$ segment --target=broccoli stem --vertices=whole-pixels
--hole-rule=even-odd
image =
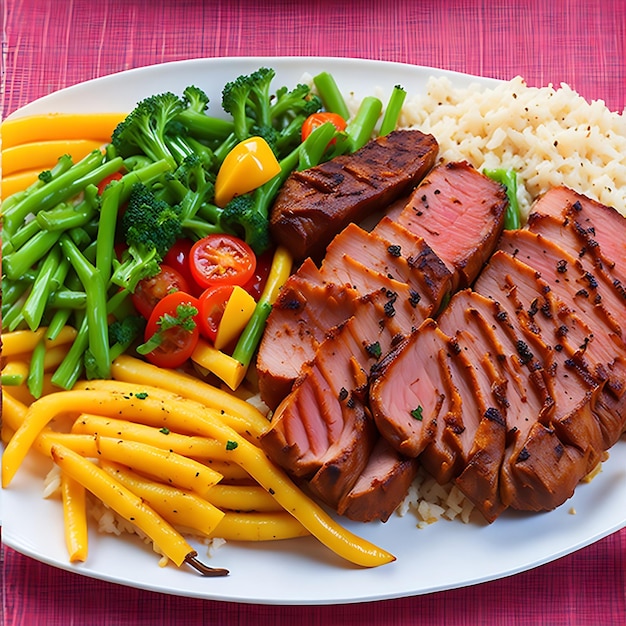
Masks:
[[[33,265],[38,263],[53,247],[59,239],[62,233],[59,231],[40,231],[18,249],[3,259],[3,269],[7,277],[11,280],[17,280],[25,274]]]
[[[119,182],[122,186],[122,190],[119,201],[122,204],[128,201],[131,191],[135,183],[140,183],[149,187],[158,180],[165,173],[172,169],[167,160],[162,159],[142,166],[132,170],[123,175]]]
[[[345,131],[350,140],[350,151],[355,152],[366,144],[371,138],[382,108],[382,102],[377,98],[373,96],[366,96],[362,101],[355,116],[348,124]]]
[[[404,88],[399,85],[395,85],[390,95],[381,123],[379,134],[381,136],[385,136],[396,129],[404,102],[407,94]]]
[[[83,369],[83,356],[89,345],[89,324],[85,315],[77,325],[77,333],[66,355],[51,377],[51,381],[54,385],[67,390],[72,388],[78,379]]]
[[[103,192],[101,198],[101,204],[96,243],[96,260],[95,265],[101,276],[104,285],[108,285],[111,277],[114,252],[114,246],[120,202],[120,198],[123,190],[123,185],[116,181],[112,181]]]
[[[92,152],[69,169],[26,196],[16,204],[6,209],[4,216],[4,225],[9,233],[15,232],[29,213],[37,214],[39,211],[51,209],[57,205],[72,198],[82,191],[90,184],[96,184],[106,177],[119,170],[123,162],[121,157],[103,163],[103,154],[97,150]]]
[[[344,98],[333,76],[327,72],[322,72],[313,78],[313,81],[326,110],[338,114],[346,120],[351,116]]]
[[[336,133],[336,129],[332,123],[325,123],[315,129],[300,148],[298,168],[299,171],[312,167],[320,163],[327,149],[329,143]]]
[[[86,225],[96,213],[95,207],[88,200],[84,200],[75,206],[68,203],[61,203],[54,208],[46,211],[41,211],[36,215],[35,222],[44,230],[67,230],[72,228]]]
[[[63,234],[59,241],[62,250],[69,259],[83,286],[87,297],[86,316],[88,331],[88,347],[94,357],[96,365],[96,373],[98,378],[110,378],[110,362],[108,332],[107,305],[107,297],[105,284],[100,270],[92,265],[79,250],[67,234]]]
[[[61,259],[61,250],[55,245],[42,262],[37,276],[34,282],[31,290],[24,304],[22,314],[30,329],[34,331],[38,328],[41,322],[52,286],[52,280],[59,266]]]
[[[42,395],[43,389],[45,365],[46,347],[45,342],[43,339],[37,343],[32,352],[31,359],[29,365],[29,371],[27,379],[27,386],[31,394],[34,398],[38,398]]]
[[[521,225],[521,215],[519,205],[517,198],[517,173],[512,169],[497,168],[499,169],[486,169],[482,172],[493,180],[505,186],[508,200],[508,206],[505,213],[504,228],[508,230],[512,230],[519,229]]]
[[[45,337],[49,340],[53,340],[57,338],[62,329],[66,326],[73,311],[67,308],[59,308],[54,313],[47,327]]]
[[[230,120],[209,116],[191,109],[187,109],[178,114],[177,120],[183,123],[187,129],[189,134],[197,139],[223,141],[234,131],[234,123]]]
[[[85,309],[87,304],[86,293],[80,291],[76,291],[68,289],[63,289],[53,292],[48,299],[47,304],[56,309],[71,309],[69,310]]]

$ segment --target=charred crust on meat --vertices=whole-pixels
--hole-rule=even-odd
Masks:
[[[303,303],[296,298],[286,298],[280,302],[280,308],[286,310],[297,310],[303,307]]]
[[[428,209],[429,208],[427,195],[425,194],[423,194],[420,199],[424,207],[424,208]],[[421,215],[421,212],[418,212],[418,215]]]
[[[516,349],[519,356],[522,364],[526,365],[528,363],[534,359],[533,355],[527,343],[522,340],[516,340]]]
[[[585,272],[584,277],[588,284],[591,289],[596,290],[598,287],[598,282],[596,278],[590,273],[589,272]]]
[[[343,386],[340,390],[338,397],[339,401],[341,402],[345,401],[348,397],[349,393],[348,390],[344,387]]]
[[[583,209],[583,208],[579,200],[577,200],[571,205],[571,209],[577,212],[581,212]]]
[[[520,451],[517,457],[516,462],[522,462],[526,461],[530,458],[530,454],[527,449],[524,446]]]
[[[539,310],[538,298],[534,298],[531,303],[529,308],[527,312],[528,314],[531,318],[535,316]]]
[[[490,407],[485,410],[484,417],[490,421],[496,423],[502,427],[506,427],[506,422],[501,412],[495,407]]]
[[[586,289],[582,288],[583,289],[578,290],[575,295],[578,296],[582,297],[587,298],[589,297],[589,293]]]
[[[396,244],[390,244],[387,248],[388,253],[392,256],[392,257],[397,258],[401,257],[401,246]]]
[[[557,261],[556,268],[557,273],[558,273],[562,274],[567,272],[567,261],[563,259]]]
[[[569,330],[569,328],[565,325],[560,325],[556,332],[557,337],[564,337],[568,334]]]
[[[508,315],[506,311],[501,310],[496,313],[496,320],[502,323],[506,322],[508,319]]]
[[[411,289],[408,301],[412,308],[416,308],[419,303],[421,300],[421,295],[415,290]]]

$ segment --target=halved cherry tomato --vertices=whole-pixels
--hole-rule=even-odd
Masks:
[[[131,299],[137,311],[148,320],[157,303],[170,293],[177,291],[189,293],[189,284],[182,274],[175,269],[163,263],[159,273],[152,277],[143,279],[138,283],[134,293],[131,294]]]
[[[163,331],[164,335],[161,344],[145,356],[148,361],[160,367],[175,368],[185,363],[191,356],[199,340],[198,316],[197,313],[194,317],[195,324],[192,329],[185,329],[178,325]],[[161,320],[164,316],[177,316],[177,309],[179,305],[189,304],[199,310],[199,301],[194,297],[181,291],[177,291],[167,295],[157,303],[152,312],[146,325],[144,338],[146,342],[152,338],[158,332],[162,331]]]
[[[255,300],[258,300],[267,280],[271,267],[274,254],[274,249],[270,249],[265,252],[257,256],[256,268],[252,277],[243,287]]]
[[[347,122],[341,115],[330,112],[317,112],[308,116],[304,122],[301,129],[302,141],[303,141],[317,128],[328,122],[332,123],[338,131],[342,131],[346,129]],[[333,144],[334,140],[329,143]]]
[[[176,241],[172,247],[167,253],[163,259],[163,263],[179,272],[187,282],[190,293],[196,297],[200,296],[204,288],[197,284],[191,273],[190,264],[190,259],[191,249],[194,242],[190,239],[183,238]]]
[[[108,176],[101,180],[97,187],[98,187],[98,194],[101,195],[104,190],[109,183],[115,180],[119,180],[122,178],[123,174],[120,170]]]
[[[245,285],[253,275],[256,267],[256,257],[249,245],[239,238],[226,234],[213,234],[205,237],[195,242],[191,249],[190,262],[191,273],[196,282],[206,288],[219,285]]]
[[[225,308],[234,289],[234,285],[224,285],[206,289],[199,298],[199,320],[200,332],[204,337],[214,343],[217,333]]]

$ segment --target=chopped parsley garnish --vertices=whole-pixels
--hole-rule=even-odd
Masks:
[[[410,413],[413,418],[419,421],[423,421],[423,408],[420,404],[417,408],[413,409]]]
[[[368,354],[372,357],[377,359],[381,357],[382,351],[379,341],[373,343],[366,346],[365,349]]]
[[[226,450],[233,450],[237,448],[238,447],[238,443],[236,441],[232,441],[228,440],[226,444]]]

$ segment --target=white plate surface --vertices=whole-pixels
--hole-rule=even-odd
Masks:
[[[119,538],[91,531],[88,561],[79,565],[69,565],[63,535],[61,503],[42,499],[43,478],[50,465],[43,460],[30,455],[9,488],[2,493],[2,540],[11,548],[53,566],[108,581],[166,593],[228,601],[291,605],[352,603],[417,595],[481,583],[534,568],[584,547],[626,526],[626,441],[622,440],[613,448],[601,474],[589,484],[579,485],[573,498],[557,510],[542,514],[519,514],[507,512],[493,524],[442,521],[418,530],[414,516],[393,517],[385,524],[344,523],[351,530],[397,555],[396,562],[376,569],[361,569],[345,563],[312,538],[257,544],[228,544],[217,551],[210,563],[231,569],[227,578],[205,579],[188,569],[159,568],[153,550],[132,537]],[[422,92],[429,76],[445,74],[460,87],[476,82],[492,84],[490,80],[423,67],[353,59],[284,57],[276,58],[245,57],[190,60],[137,69],[82,83],[42,98],[15,112],[13,116],[52,112],[129,111],[137,101],[153,93],[169,90],[179,93],[190,83],[205,89],[211,98],[211,113],[218,113],[221,89],[228,80],[266,64],[278,70],[274,85],[294,85],[305,75],[330,70],[343,90],[361,97],[375,92],[384,97],[395,84],[402,84],[411,95]],[[205,557],[204,549],[198,545],[200,557]]]

